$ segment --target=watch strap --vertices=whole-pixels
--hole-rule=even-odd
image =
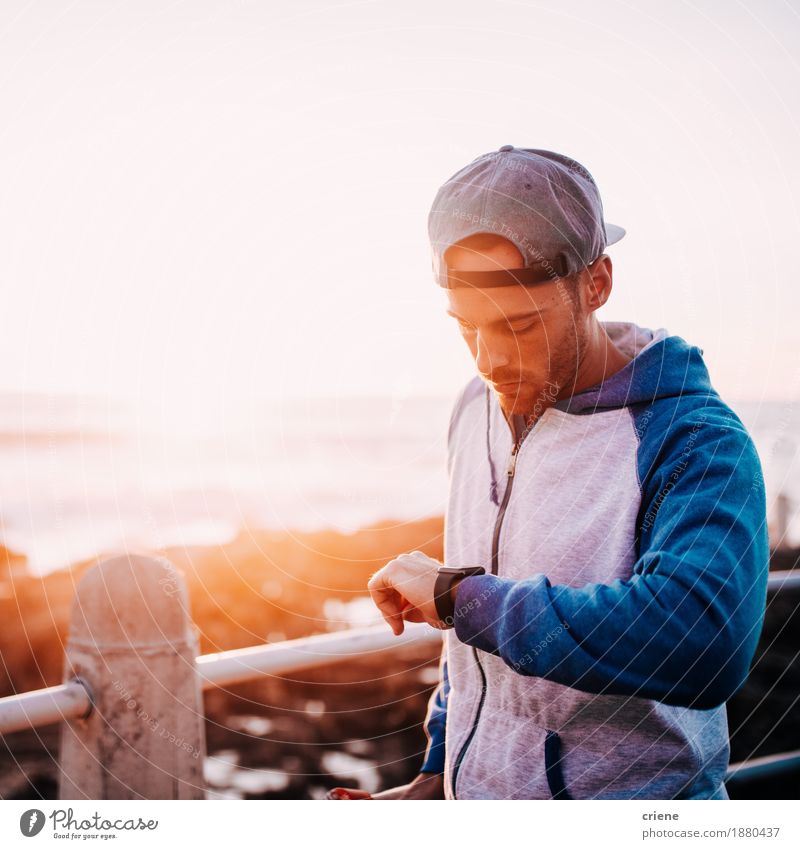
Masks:
[[[475,567],[442,567],[438,570],[434,588],[434,598],[435,608],[440,621],[451,625],[454,617],[454,603],[450,593],[453,581],[457,579],[471,576],[485,574],[485,567],[477,566]]]

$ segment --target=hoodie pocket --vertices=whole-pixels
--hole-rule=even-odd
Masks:
[[[467,745],[455,779],[454,799],[526,799],[545,800],[583,798],[566,785],[565,774],[574,782],[581,771],[576,772],[573,760],[581,751],[572,745],[573,738],[537,724],[531,718],[493,704],[488,711],[486,705],[473,737]],[[456,735],[452,726],[448,732],[446,751],[445,782],[450,785],[455,760],[469,729],[465,723],[463,734]],[[455,720],[448,707],[448,722]]]
[[[547,782],[553,799],[573,799],[566,788],[561,765],[561,739],[558,733],[547,729],[544,744],[544,757]]]

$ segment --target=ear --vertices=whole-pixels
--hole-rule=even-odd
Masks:
[[[593,311],[604,305],[609,298],[612,290],[612,260],[607,254],[601,254],[588,268],[590,278],[586,290],[587,306],[589,310]]]

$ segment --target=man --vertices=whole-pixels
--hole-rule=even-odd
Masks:
[[[599,190],[585,167],[561,154],[506,145],[469,163],[439,189],[428,220],[435,274],[479,372],[460,393],[452,413],[448,437],[449,496],[445,526],[445,567],[418,551],[402,555],[379,570],[368,583],[372,597],[397,635],[406,621],[426,622],[445,631],[440,683],[431,698],[425,724],[428,743],[420,776],[408,785],[377,794],[377,798],[636,799],[728,798],[723,781],[730,757],[725,702],[740,688],[748,673],[763,621],[768,563],[765,495],[759,458],[742,422],[713,389],[699,348],[674,335],[627,322],[599,322],[595,315],[612,291],[612,264],[604,249],[626,231],[604,222]]]

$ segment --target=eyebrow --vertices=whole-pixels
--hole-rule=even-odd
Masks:
[[[511,316],[506,316],[503,318],[491,323],[494,324],[505,323],[514,321],[525,318],[537,317],[547,310],[538,310],[533,312],[529,311]],[[446,310],[446,314],[455,318],[467,321],[463,317],[448,309]]]

